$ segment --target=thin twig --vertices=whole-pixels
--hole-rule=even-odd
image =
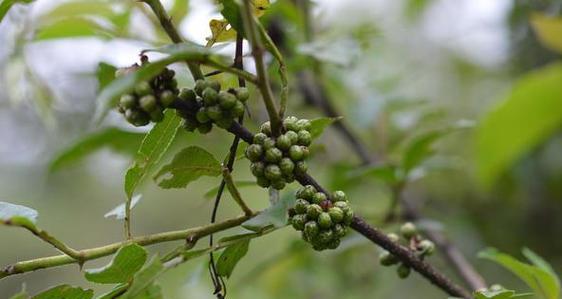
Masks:
[[[226,186],[229,192],[235,201],[240,207],[246,215],[250,215],[253,213],[252,211],[246,204],[242,198],[237,188],[236,187],[231,175],[230,172],[226,166],[223,170],[223,178],[226,184]]]

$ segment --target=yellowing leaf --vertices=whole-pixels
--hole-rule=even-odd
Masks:
[[[255,0],[253,1],[254,7],[254,15],[258,17],[258,18],[264,15],[265,11],[269,8],[270,2],[269,0]]]
[[[540,14],[534,14],[531,18],[530,22],[540,41],[544,46],[559,53],[562,53],[562,17],[550,17]]]
[[[236,39],[236,31],[230,26],[228,21],[224,19],[222,20],[212,19],[209,23],[210,28],[212,36],[207,38],[207,42],[206,47],[210,47],[217,42],[227,42]]]

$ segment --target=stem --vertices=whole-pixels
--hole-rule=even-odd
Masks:
[[[23,228],[27,230],[45,242],[50,244],[57,249],[63,253],[77,260],[83,259],[78,251],[68,246],[61,241],[49,234],[47,231],[40,229],[33,225],[29,225],[23,224],[22,225],[8,224],[9,225],[18,226]]]
[[[141,0],[148,4],[158,19],[162,27],[170,38],[175,44],[185,42],[182,38],[172,22],[170,17],[165,10],[163,6],[159,0]],[[187,61],[187,65],[192,75],[195,80],[204,79],[204,76],[199,66],[195,63]]]
[[[132,238],[131,229],[131,205],[132,199],[127,196],[127,199],[125,203],[125,212],[124,225],[125,239],[129,240]]]
[[[64,265],[83,262],[96,259],[114,254],[121,247],[131,242],[142,246],[146,246],[166,242],[189,239],[194,242],[203,237],[238,226],[258,214],[255,213],[249,216],[247,215],[240,216],[216,223],[184,230],[172,231],[143,236],[133,238],[129,241],[119,242],[99,247],[77,251],[80,258],[79,260],[68,255],[63,255],[53,256],[18,262],[8,266],[0,270],[0,279],[17,274],[29,272],[45,268],[50,268]]]
[[[263,57],[264,49],[256,24],[256,21],[253,15],[252,8],[252,4],[250,0],[244,0],[241,14],[244,22],[244,27],[246,31],[247,38],[252,47],[252,54],[254,58],[258,80],[258,87],[261,93],[270,119],[273,137],[281,134],[281,120],[277,111],[273,94],[269,81],[267,70]]]
[[[246,204],[243,200],[237,188],[236,187],[231,175],[230,172],[226,166],[223,170],[223,178],[225,182],[229,192],[235,201],[240,207],[246,215],[252,215],[253,213],[252,211]]]
[[[204,65],[210,66],[221,71],[232,74],[256,85],[259,85],[259,79],[254,75],[246,71],[232,67],[226,66],[221,63],[211,59],[212,58],[209,58],[199,62]]]

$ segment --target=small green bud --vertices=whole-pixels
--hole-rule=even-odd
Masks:
[[[243,115],[245,111],[245,107],[243,103],[237,100],[235,104],[231,109],[232,116],[237,118]]]
[[[279,149],[275,148],[271,148],[271,149],[266,150],[265,155],[265,159],[267,162],[274,163],[278,162],[282,159],[283,155],[283,154]]]
[[[210,106],[205,108],[206,110],[206,112],[209,118],[214,121],[217,121],[223,118],[223,114],[221,108],[217,105],[213,105],[215,106]]]
[[[428,256],[433,254],[435,250],[435,245],[432,241],[428,240],[422,240],[418,245],[418,247],[421,252],[422,256]]]
[[[268,179],[272,181],[275,181],[280,179],[282,175],[281,172],[280,168],[276,165],[274,164],[269,164],[271,165],[267,165],[264,172],[264,176]]]
[[[319,228],[316,222],[314,221],[307,221],[304,227],[304,232],[306,235],[308,239],[309,239],[313,238],[317,236],[319,232]]]
[[[400,239],[398,235],[394,233],[388,233],[387,236],[392,242],[398,242]]]
[[[150,118],[148,114],[140,110],[135,110],[129,109],[125,111],[125,116],[128,121],[135,126],[142,126],[146,125],[150,122]]]
[[[129,94],[125,94],[121,96],[120,101],[120,106],[124,108],[125,109],[134,108],[136,105],[136,99],[133,95]]]
[[[279,166],[281,170],[284,175],[290,175],[292,174],[295,167],[295,165],[290,158],[282,158],[280,162],[279,161]]]
[[[298,118],[297,118],[293,116],[290,116],[283,120],[283,124],[287,131],[293,131],[297,132],[297,126]]]
[[[296,230],[301,231],[303,230],[307,221],[306,215],[302,214],[299,214],[292,217],[291,222],[292,225]]]
[[[298,142],[298,134],[296,132],[292,131],[288,131],[284,134],[286,136],[290,139],[291,145],[296,145]]]
[[[254,135],[253,142],[255,144],[263,145],[265,140],[268,138],[266,134],[262,133],[258,133]]]
[[[279,149],[284,150],[284,151],[289,149],[290,148],[292,144],[291,143],[290,137],[289,137],[285,135],[281,135],[277,138],[276,143],[276,145]]]
[[[397,273],[400,278],[403,279],[407,278],[410,274],[411,272],[411,268],[404,264],[400,264],[398,268],[397,269]]]
[[[303,146],[307,146],[311,144],[312,140],[312,137],[309,131],[304,130],[300,130],[298,133],[298,144]]]
[[[269,136],[271,136],[271,125],[269,121],[265,122],[260,126],[260,131],[265,134]]]
[[[169,90],[165,90],[160,94],[160,98],[159,98],[161,103],[164,108],[169,107],[176,99],[176,97],[173,92]]]
[[[211,81],[206,81],[208,82],[208,86],[213,89],[217,92],[219,92],[221,88],[221,86],[219,82],[214,80],[209,80]]]
[[[301,198],[306,200],[310,202],[315,193],[317,192],[315,187],[311,185],[306,185],[299,189],[296,194],[297,198]]]
[[[343,201],[343,202],[347,201],[347,197],[345,193],[343,191],[339,190],[338,190],[334,192],[332,196],[334,202]]]
[[[247,101],[248,100],[250,95],[248,89],[244,87],[240,87],[235,89],[235,94],[238,99],[239,100],[243,102]]]
[[[295,181],[295,178],[293,174],[283,174],[283,177],[286,183],[291,183]]]
[[[149,83],[145,81],[142,81],[138,83],[137,84],[134,88],[135,93],[139,96],[143,96],[147,95],[152,94],[153,91]]]
[[[331,207],[328,212],[331,218],[332,222],[337,223],[339,223],[343,221],[344,217],[344,212],[340,209],[336,207]]]
[[[305,200],[303,199],[297,199],[295,203],[295,204],[294,208],[297,214],[302,214],[306,213],[307,209],[307,208],[310,204]]]
[[[316,204],[320,204],[326,200],[327,200],[327,195],[322,192],[318,192],[314,194],[312,198],[312,202]]]
[[[246,149],[245,154],[248,159],[253,162],[257,162],[260,161],[263,154],[263,147],[257,144],[251,144],[253,145],[249,145]]]
[[[350,210],[349,206],[347,202],[339,201],[333,204],[334,206],[339,208],[345,213],[349,211]]]
[[[298,129],[294,131],[296,131],[304,130],[309,131],[311,128],[311,123],[309,120],[305,119],[301,119],[297,121],[296,126]]]
[[[302,146],[294,145],[290,147],[289,152],[289,157],[294,161],[299,161],[303,159],[304,157],[304,153],[301,147]]]
[[[400,229],[400,233],[404,238],[409,240],[410,239],[417,235],[417,228],[413,223],[409,222],[407,222],[402,225]]]
[[[330,242],[334,239],[334,235],[332,231],[330,230],[321,230],[318,236],[318,241],[321,243],[326,244]],[[319,224],[320,227],[323,227],[321,226],[323,225]]]
[[[269,149],[275,148],[276,143],[273,139],[268,137],[268,138],[265,139],[263,143],[264,149],[268,150]]]
[[[202,134],[206,134],[210,132],[212,129],[213,124],[210,122],[206,123],[201,124],[197,127],[198,131]]]
[[[189,101],[187,102],[192,101],[192,102],[196,101],[197,97],[197,96],[193,90],[191,89],[184,88],[180,91],[179,96],[180,100]]]
[[[202,107],[196,114],[196,118],[198,122],[202,123],[206,123],[210,121],[210,119],[207,114],[205,108]]]
[[[337,248],[337,246],[338,248],[341,242],[341,240],[337,238],[333,238],[328,244],[327,247],[328,249],[332,249],[332,250]]]
[[[323,211],[321,207],[319,205],[315,204],[308,205],[306,213],[309,219],[313,219],[314,220],[318,218],[319,216]]]
[[[257,177],[262,176],[264,176],[265,166],[266,165],[262,162],[253,162],[255,163],[251,163],[250,168],[253,175]]]
[[[348,210],[344,212],[344,218],[343,222],[347,225],[350,225],[353,219],[354,215],[354,214],[353,210],[349,209]]]
[[[308,164],[305,162],[303,161],[299,161],[295,163],[295,174],[304,174],[306,173],[308,169]]]
[[[227,109],[227,110],[232,108],[236,105],[237,101],[237,98],[232,94],[228,92],[223,91],[218,94],[218,98],[219,104],[223,109]]]
[[[203,91],[208,87],[208,83],[204,80],[200,79],[196,81],[195,84],[194,90],[197,95],[201,96],[203,95]]]
[[[343,226],[340,224],[335,224],[332,229],[336,237],[341,238],[345,236],[347,232],[347,229]]]
[[[217,91],[210,87],[206,87],[202,93],[202,98],[205,105],[206,106],[211,106],[216,105],[219,99],[219,95],[217,92]]]
[[[261,177],[257,177],[257,182],[256,180],[257,185],[264,188],[268,188],[271,184],[271,183],[267,178],[263,177],[259,176]]]
[[[332,223],[332,221],[329,214],[325,212],[322,212],[318,217],[318,223],[321,228],[325,228],[326,229],[331,227]]]
[[[387,251],[383,251],[379,256],[379,261],[382,266],[389,266],[397,264],[399,261],[396,257]]]
[[[149,113],[149,114],[151,121],[156,122],[161,122],[164,118],[163,110],[159,107],[158,106],[154,108],[154,110]]]
[[[282,179],[278,179],[280,180],[273,181],[271,185],[274,189],[279,190],[283,190],[286,185],[285,181],[282,180]]]

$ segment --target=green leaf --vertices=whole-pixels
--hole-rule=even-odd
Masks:
[[[176,155],[171,163],[163,166],[154,178],[157,182],[159,186],[166,189],[171,188],[181,188],[185,187],[191,182],[196,180],[202,176],[209,176],[214,177],[218,176],[222,173],[220,162],[211,154],[202,148],[195,146],[191,146],[184,149],[177,154]]]
[[[175,24],[179,26],[183,19],[187,16],[189,4],[189,0],[175,0],[173,6],[170,11],[169,14],[172,20]]]
[[[125,219],[126,215],[126,204],[122,203],[104,215],[105,218],[109,218],[113,217],[117,220],[121,220]],[[141,199],[143,195],[139,194],[134,196],[131,200],[131,204],[130,208],[133,209]]]
[[[525,257],[534,265],[550,273],[557,278],[558,282],[560,280],[558,276],[549,263],[529,248],[523,248],[522,252]]]
[[[187,261],[188,260],[196,258],[207,254],[213,250],[210,248],[204,248],[206,249],[193,250],[187,251],[183,253],[182,252],[183,259]]]
[[[543,14],[536,13],[531,16],[530,21],[532,27],[537,35],[539,40],[545,47],[562,54],[562,18],[543,15]]]
[[[113,289],[103,294],[96,297],[96,299],[113,299],[118,298],[118,295],[120,295],[124,293],[127,289],[128,288],[128,284],[124,283],[125,284],[120,284],[116,285]]]
[[[479,257],[493,261],[501,265],[524,281],[528,286],[544,299],[559,299],[560,293],[560,283],[557,277],[551,273],[539,267],[523,263],[508,255],[501,253],[495,249],[490,248],[479,253]]]
[[[106,38],[112,37],[108,30],[93,20],[79,17],[69,17],[57,21],[53,23],[40,28],[35,36],[35,40],[44,40],[66,38],[87,37],[94,36]]]
[[[111,284],[128,282],[142,267],[146,261],[147,257],[147,253],[144,248],[136,244],[130,244],[122,247],[118,250],[109,264],[103,267],[95,269],[89,269],[85,271],[85,278],[92,282],[106,284]]]
[[[112,4],[109,2],[97,1],[85,0],[80,1],[72,1],[64,3],[59,4],[53,9],[47,13],[41,16],[41,23],[45,23],[52,22],[58,19],[74,16],[83,15],[90,15],[109,18],[115,15],[111,7]]]
[[[163,273],[165,269],[160,260],[159,256],[153,256],[147,264],[139,271],[134,275],[132,283],[126,292],[119,298],[122,299],[152,298],[152,297],[143,297],[141,296],[151,289],[155,280]],[[153,297],[155,298],[159,298],[161,297]]]
[[[117,69],[115,66],[102,62],[100,62],[97,69],[96,74],[98,81],[98,89],[101,90],[104,88],[115,79],[115,73]]]
[[[134,191],[138,186],[159,162],[173,141],[180,126],[181,119],[172,111],[168,110],[163,121],[155,125],[151,131],[145,137],[135,157],[133,165],[128,170],[125,177],[125,189],[128,199],[132,198]]]
[[[406,173],[407,173],[414,168],[420,164],[425,160],[434,154],[433,143],[449,132],[446,130],[437,130],[428,132],[417,137],[409,143],[404,152],[402,160],[402,167]]]
[[[243,187],[247,187],[254,186],[256,185],[255,181],[251,181],[239,180],[241,181],[236,181],[234,182],[237,188]],[[217,186],[207,191],[204,195],[205,198],[208,199],[214,198],[218,192],[219,186]]]
[[[103,148],[108,147],[115,151],[131,155],[136,151],[140,144],[144,134],[140,133],[126,131],[116,128],[108,128],[98,132],[94,133],[83,138],[76,143],[57,155],[50,165],[50,171],[56,171],[73,164],[88,156],[94,152]]]
[[[59,285],[61,286],[54,287],[35,296],[31,299],[88,299],[92,298],[94,294],[92,290],[84,290],[78,287],[74,287],[67,285]]]
[[[222,7],[221,13],[226,20],[230,23],[231,27],[244,36],[245,34],[243,22],[239,5],[237,4],[235,0],[220,0]]]
[[[310,130],[310,134],[312,135],[312,138],[316,138],[320,136],[326,128],[335,122],[340,120],[344,117],[322,117],[320,118],[316,118],[311,120],[311,122],[312,126]]]
[[[562,122],[562,92],[562,63],[555,63],[524,75],[515,85],[510,93],[500,105],[486,116],[480,124],[476,133],[476,161],[479,176],[483,184],[489,187],[504,171],[525,154],[543,142],[555,132],[560,129]]]
[[[373,166],[369,166],[358,169],[359,170],[354,170],[349,173],[349,178],[354,178],[367,176],[384,181],[386,183],[391,184],[395,184],[402,180],[402,176],[399,171],[397,167],[390,165],[377,165]]]
[[[29,4],[28,3],[34,2],[34,0],[2,0],[2,2],[0,2],[0,22],[1,22],[9,10],[14,4],[19,3]]]
[[[238,262],[247,254],[249,248],[249,244],[250,240],[243,240],[227,247],[220,256],[217,261],[217,273],[222,276],[229,278]]]
[[[28,299],[30,298],[26,291],[25,292],[25,287],[24,285],[24,289],[18,293],[10,297],[10,299]]]
[[[236,241],[249,240],[257,236],[262,235],[258,233],[242,233],[244,234],[239,234],[225,237],[220,239],[218,242],[219,245],[222,245],[234,242]]]
[[[285,195],[283,196],[272,205],[260,213],[256,216],[248,220],[242,224],[242,227],[252,231],[258,232],[262,231],[267,228],[272,226],[276,228],[280,228],[287,225],[288,217],[287,210],[294,205],[295,200],[294,195],[295,194],[285,193]]]
[[[23,206],[0,201],[0,221],[7,224],[14,224],[18,225],[20,224],[24,224],[24,222],[29,222],[29,224],[33,226],[36,222],[38,215],[37,211],[28,207]]]
[[[144,290],[137,295],[135,295],[134,299],[164,299],[161,288],[160,286],[156,284],[152,284],[144,289]]]

